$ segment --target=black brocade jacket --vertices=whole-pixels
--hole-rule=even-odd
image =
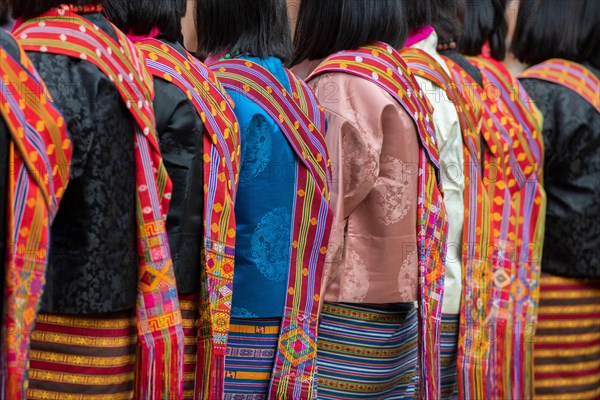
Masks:
[[[4,287],[6,255],[6,236],[7,232],[6,217],[8,194],[8,167],[9,145],[11,141],[11,135],[4,120],[0,117],[0,288],[3,294]],[[0,45],[4,51],[14,59],[19,61],[20,55],[19,49],[13,38],[4,31],[4,29],[0,28]],[[0,310],[3,310],[3,305],[4,295],[0,296]]]
[[[571,90],[560,85],[536,79],[522,79],[521,82],[544,117],[543,133],[545,149],[544,176],[544,184],[547,196],[547,213],[542,264],[542,272],[568,277],[600,279],[600,114],[587,101]],[[585,65],[595,76],[600,77],[600,70]]]
[[[113,83],[94,64],[67,56],[36,52],[27,52],[48,88],[57,106],[65,117],[74,152],[70,169],[70,180],[51,230],[51,245],[46,285],[41,308],[42,312],[65,314],[99,314],[134,309],[136,304],[137,282],[137,254],[135,200],[135,177],[133,120]],[[82,15],[116,40],[115,31],[100,13]]]
[[[173,185],[172,197],[167,218],[167,230],[174,267],[178,291],[184,294],[199,293],[200,285],[201,252],[203,237],[203,210],[204,206],[203,171],[203,122],[188,97],[175,85],[159,78],[154,78],[155,92],[154,105],[159,142],[164,163]],[[159,36],[160,40],[184,54],[184,48],[178,43],[173,43]]]

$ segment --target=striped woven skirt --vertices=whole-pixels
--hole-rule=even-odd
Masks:
[[[441,382],[441,399],[458,399],[457,371],[458,341],[460,315],[443,314],[441,324],[440,364]]]
[[[274,364],[279,336],[281,318],[267,319],[253,319],[231,318],[225,365],[225,400],[262,400],[267,399],[269,385]]]
[[[189,400],[194,399],[196,375],[197,342],[199,315],[199,305],[198,294],[179,294],[179,301],[182,317],[182,322],[184,333],[184,370],[183,393],[183,400]]]
[[[344,399],[401,399],[413,397],[418,380],[417,371],[418,343],[418,320],[417,311],[413,303],[382,305],[370,305],[331,303],[323,306],[319,331],[318,353],[317,358],[319,371],[318,390],[318,398],[335,400]]]
[[[540,300],[537,330],[535,340],[535,383],[536,399],[600,399],[600,281],[590,281],[553,276],[543,274],[540,283]]]
[[[48,314],[39,314],[31,339],[28,399],[92,400],[101,399],[119,400],[133,398],[135,367],[135,356],[137,344],[137,330],[135,317],[131,316],[134,312],[126,314],[104,315],[100,317],[82,317]]]

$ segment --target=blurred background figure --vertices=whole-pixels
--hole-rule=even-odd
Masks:
[[[504,182],[510,193],[511,213],[501,212],[502,218],[494,217],[496,226],[492,231],[500,233],[494,244],[494,257],[499,260],[492,273],[493,278],[492,309],[488,322],[490,351],[488,369],[488,397],[501,397],[512,396],[518,398],[531,397],[533,392],[533,354],[532,339],[537,318],[538,291],[545,213],[545,193],[542,186],[543,143],[541,137],[541,115],[523,88],[504,64],[508,51],[506,44],[507,39],[506,0],[479,0],[467,2],[465,17],[465,29],[460,40],[461,51],[469,55],[469,61],[482,72],[488,114],[484,122],[491,121],[494,129],[506,143],[507,169],[507,178]],[[508,368],[515,372],[506,374]]]

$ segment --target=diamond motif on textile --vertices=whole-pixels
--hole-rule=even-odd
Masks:
[[[498,287],[503,288],[509,285],[510,283],[510,276],[502,269],[500,269],[494,273],[493,277],[494,285]]]
[[[522,279],[517,279],[514,284],[513,289],[513,295],[516,301],[520,302],[521,301],[530,294],[529,293],[529,292],[527,284],[522,281]]]
[[[316,353],[316,343],[311,337],[309,333],[305,332],[302,328],[299,327],[283,334],[279,342],[279,350],[291,364],[295,367],[315,357]]]

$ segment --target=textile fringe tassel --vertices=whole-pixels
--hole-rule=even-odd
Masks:
[[[183,346],[178,346],[178,351],[173,351],[173,347],[170,343],[178,343],[179,339],[174,329],[167,332],[170,337],[166,338],[161,335],[156,337],[151,337],[152,343],[149,343],[146,337],[140,336],[137,355],[136,374],[136,398],[152,400],[161,399],[165,400],[178,399],[183,389],[183,377],[180,372],[183,371]]]

